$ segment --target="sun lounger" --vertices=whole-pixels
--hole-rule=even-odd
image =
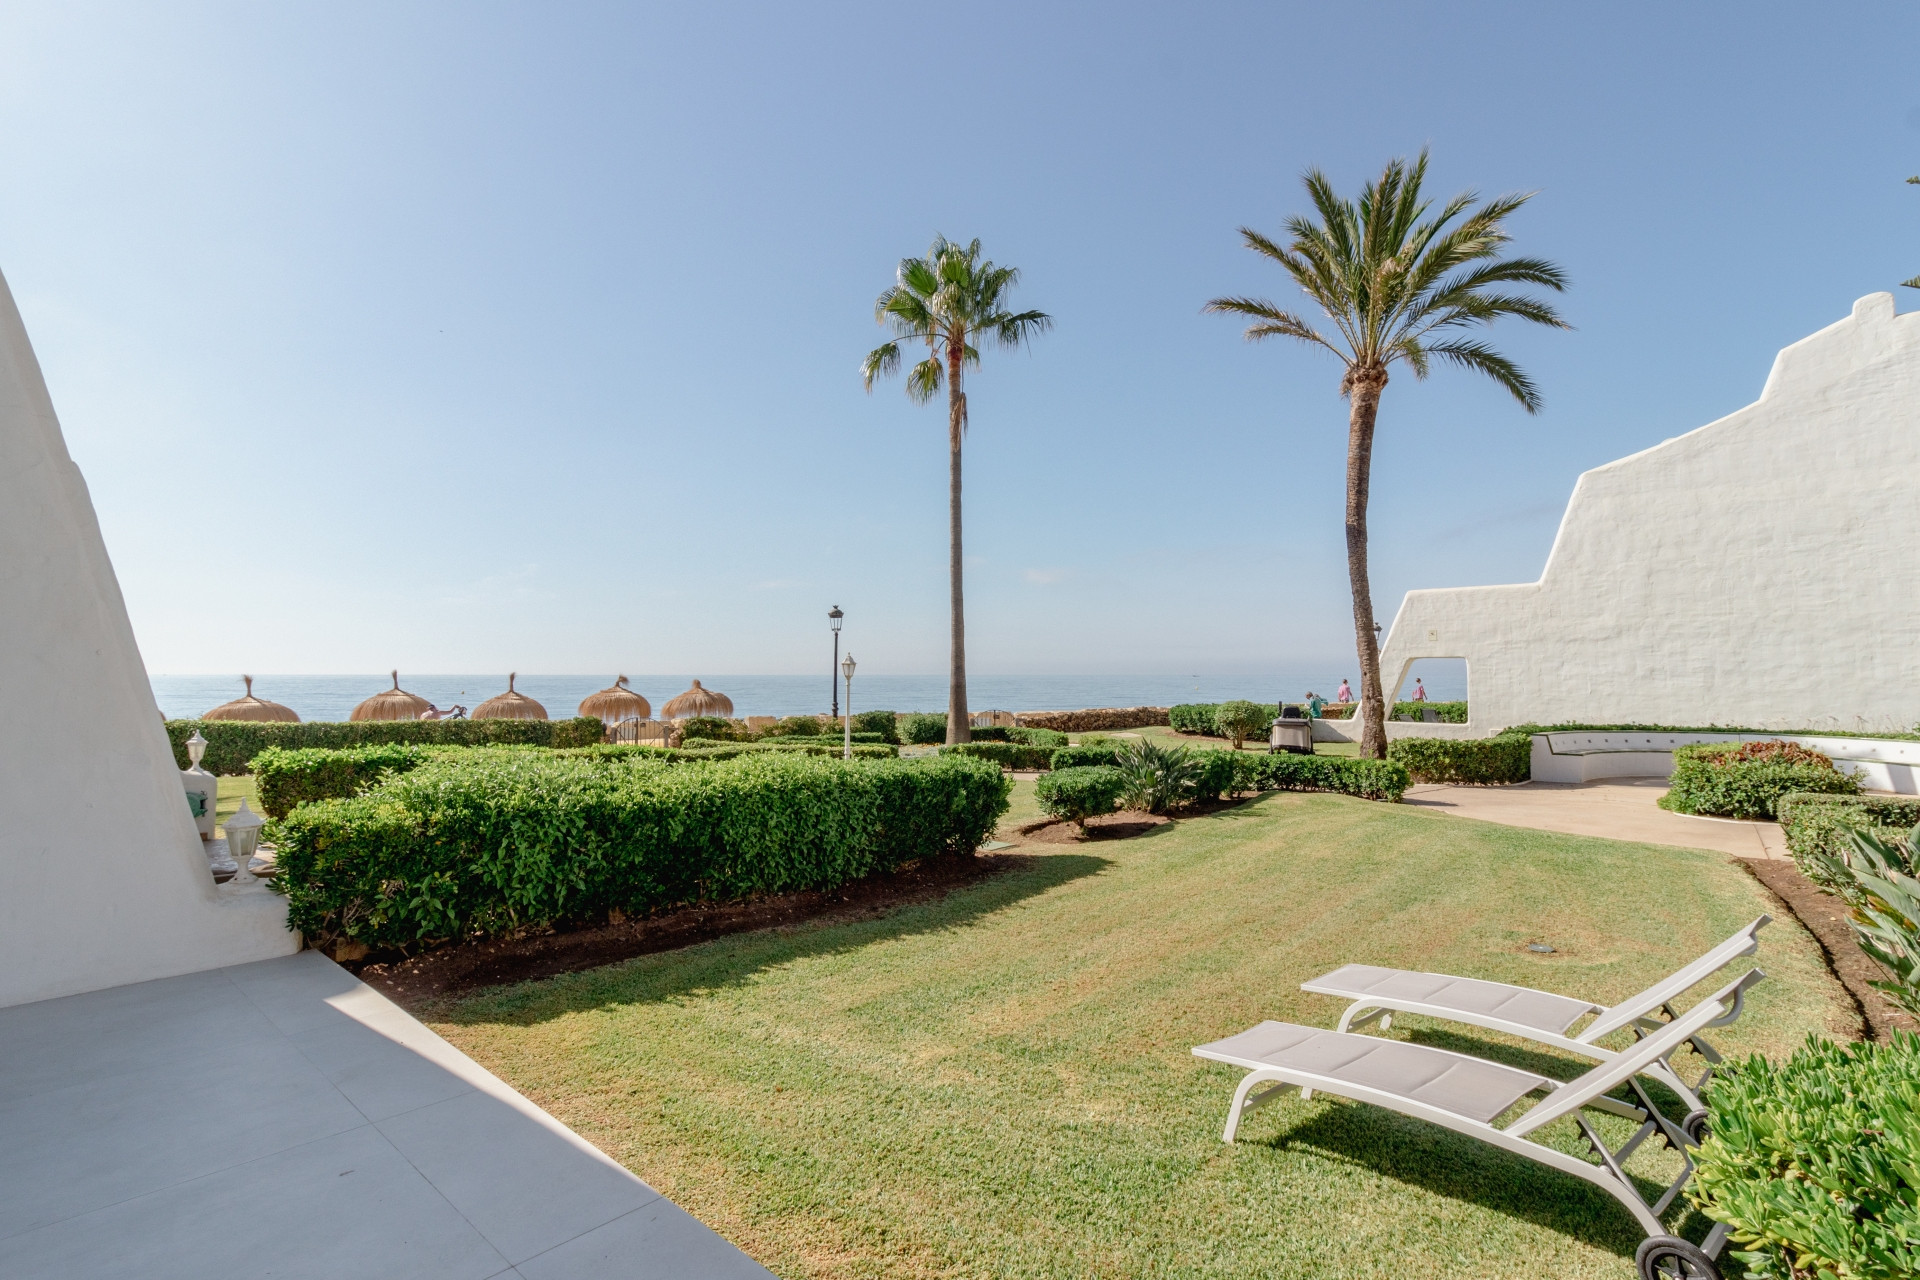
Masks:
[[[1303,990],[1352,1001],[1336,1027],[1341,1031],[1355,1030],[1375,1021],[1386,1029],[1394,1012],[1416,1013],[1510,1034],[1604,1062],[1616,1053],[1596,1043],[1616,1030],[1631,1029],[1640,1037],[1674,1020],[1673,1000],[1738,959],[1757,952],[1757,932],[1772,920],[1763,915],[1682,969],[1632,997],[1610,1007],[1523,987],[1446,975],[1351,964],[1301,985]],[[1665,1056],[1651,1064],[1647,1073],[1678,1093],[1690,1110],[1702,1109],[1698,1094],[1721,1058],[1703,1036],[1692,1036],[1687,1042],[1709,1063],[1705,1073],[1690,1085],[1681,1079]],[[1709,1028],[1725,1025],[1739,1016],[1739,1001],[1723,1018],[1704,1024]],[[1574,1035],[1570,1029],[1589,1014],[1594,1019]]]
[[[1704,1028],[1730,1016],[1764,974],[1755,968],[1623,1051],[1565,1083],[1524,1070],[1428,1046],[1269,1021],[1237,1035],[1192,1050],[1196,1056],[1246,1069],[1230,1108],[1222,1140],[1231,1143],[1244,1116],[1291,1089],[1315,1090],[1420,1118],[1585,1180],[1612,1195],[1631,1213],[1648,1238],[1637,1259],[1642,1275],[1718,1277],[1712,1261],[1726,1240],[1726,1227],[1715,1226],[1701,1247],[1669,1235],[1660,1217],[1676,1200],[1694,1169],[1689,1152],[1700,1136],[1660,1113],[1637,1078]],[[1658,1136],[1680,1151],[1684,1165],[1678,1178],[1650,1204],[1624,1167],[1648,1139]],[[1599,1162],[1593,1163],[1536,1141],[1529,1135],[1561,1117],[1574,1119]],[[1608,1147],[1587,1119],[1588,1110],[1636,1121],[1636,1131],[1617,1149]],[[1493,1122],[1536,1091],[1546,1095],[1501,1128]],[[1625,1085],[1638,1104],[1608,1096]]]

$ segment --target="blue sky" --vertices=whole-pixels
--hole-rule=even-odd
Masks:
[[[1346,661],[1353,649],[1340,530],[1345,415],[1331,358],[1294,346],[1250,347],[1201,304],[1217,293],[1287,291],[1236,239],[1238,224],[1274,229],[1302,204],[1298,174],[1317,164],[1350,190],[1392,156],[1432,147],[1435,192],[1539,190],[1515,223],[1517,247],[1565,266],[1572,333],[1494,330],[1545,391],[1537,418],[1468,374],[1397,375],[1383,398],[1372,517],[1376,605],[1389,619],[1407,588],[1535,579],[1577,473],[1733,411],[1757,396],[1775,351],[1920,270],[1920,98],[1911,69],[1920,10],[1896,4],[1185,6],[94,5],[9,5],[0,21],[0,254],[96,504],[150,671],[805,671],[817,666],[828,605],[847,609],[847,641],[874,674],[941,670],[946,638],[943,412],[859,383],[876,294],[937,230],[1024,270],[1017,302],[1053,313],[1057,327],[1027,354],[989,353],[972,391],[967,483],[969,650],[975,670],[999,672],[1246,672]]]

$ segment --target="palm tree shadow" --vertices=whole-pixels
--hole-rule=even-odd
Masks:
[[[803,959],[833,955],[891,939],[964,928],[1018,902],[1099,872],[1114,864],[1109,859],[1079,852],[1026,857],[1021,866],[926,902],[910,904],[868,919],[819,921],[732,934],[687,947],[653,953],[583,971],[498,987],[438,1005],[431,1017],[457,1025],[535,1025],[571,1014],[637,1004],[675,1002],[744,984],[764,969]]]

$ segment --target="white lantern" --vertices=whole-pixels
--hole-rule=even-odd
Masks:
[[[229,884],[250,884],[256,881],[250,870],[250,862],[256,851],[260,830],[265,826],[265,819],[254,813],[243,797],[239,810],[225,821],[224,827],[230,855],[236,864],[236,871]]]
[[[192,769],[198,771],[208,743],[196,729],[192,736],[185,743]]]

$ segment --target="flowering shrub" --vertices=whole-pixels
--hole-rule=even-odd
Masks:
[[[1752,819],[1774,819],[1780,799],[1795,792],[1853,795],[1860,790],[1854,777],[1839,772],[1826,755],[1775,740],[1740,744],[1717,743],[1682,746],[1673,751],[1675,767],[1669,791],[1658,801],[1661,807],[1678,812]]]

